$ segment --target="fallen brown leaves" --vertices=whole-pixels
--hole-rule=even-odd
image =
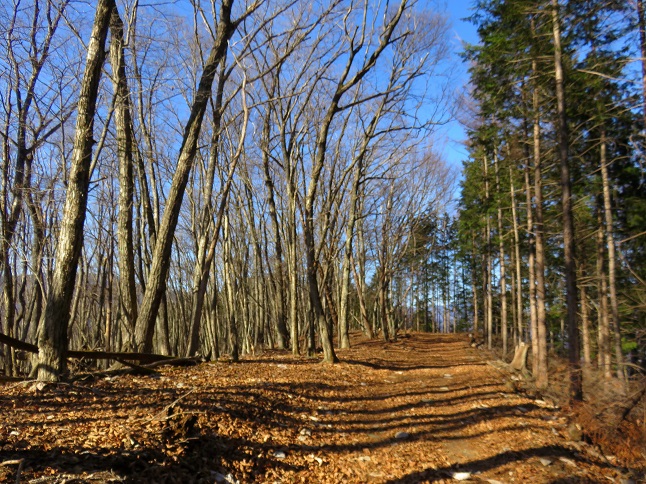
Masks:
[[[121,375],[87,382],[38,388],[34,385],[10,383],[0,388],[0,459],[0,479],[25,482],[301,482],[305,483],[376,482],[441,482],[463,477],[480,482],[595,482],[622,478],[622,473],[612,465],[584,450],[585,444],[567,442],[567,417],[549,403],[510,391],[508,374],[487,364],[488,353],[469,347],[467,336],[415,334],[392,344],[355,338],[353,349],[337,351],[343,363],[325,366],[314,360],[274,351],[239,363],[209,363],[187,368],[161,368],[156,376]]]

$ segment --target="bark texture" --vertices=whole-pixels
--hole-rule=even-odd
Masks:
[[[39,329],[38,344],[39,350],[37,371],[39,381],[59,381],[66,371],[66,361],[68,346],[67,333],[78,264],[83,243],[83,229],[85,221],[92,155],[94,120],[98,90],[102,67],[106,56],[105,47],[111,14],[116,7],[114,0],[99,0],[89,43],[87,59],[78,102],[75,138],[63,216],[58,240],[54,273],[46,305]]]

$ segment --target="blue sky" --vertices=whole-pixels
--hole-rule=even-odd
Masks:
[[[461,62],[459,56],[463,43],[477,43],[478,38],[475,27],[470,23],[461,19],[469,16],[473,13],[470,9],[472,5],[472,0],[448,0],[446,4],[446,10],[449,16],[451,24],[451,34],[454,62],[459,64],[459,83],[456,87],[466,86],[468,79],[466,68]],[[465,139],[465,133],[460,124],[454,121],[438,132],[438,149],[449,163],[457,169],[461,169],[461,162],[467,155],[462,143]]]

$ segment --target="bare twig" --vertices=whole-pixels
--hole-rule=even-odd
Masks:
[[[16,473],[16,484],[19,484],[20,482],[21,473],[23,468],[24,463],[24,459],[19,459],[15,460],[11,460],[5,461],[0,463],[0,467],[12,465],[18,465],[18,467]]]

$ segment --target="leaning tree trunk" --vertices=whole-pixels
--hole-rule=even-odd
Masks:
[[[341,292],[339,319],[340,348],[350,348],[349,327],[349,297],[350,279],[355,226],[359,217],[359,210],[364,192],[363,188],[364,166],[370,140],[373,138],[377,125],[382,113],[382,103],[376,111],[362,140],[361,148],[354,162],[354,176],[351,194],[351,198],[349,202],[349,214],[347,222],[342,264]]]
[[[65,203],[56,253],[56,264],[43,317],[40,324],[38,343],[39,348],[38,363],[38,379],[42,381],[58,381],[66,371],[66,359],[68,347],[67,333],[69,322],[69,314],[76,277],[76,273],[83,242],[83,230],[86,213],[92,154],[94,119],[99,83],[103,64],[106,56],[105,47],[111,13],[116,7],[114,0],[99,0],[88,48],[87,60],[77,107],[77,118],[74,144]]]
[[[231,20],[231,11],[233,0],[223,0],[220,13],[215,42],[205,65],[185,129],[176,169],[166,202],[166,206],[158,230],[148,281],[148,285],[141,306],[135,329],[135,340],[138,351],[149,352],[152,347],[155,322],[163,294],[165,293],[167,276],[169,271],[171,251],[184,193],[197,151],[197,145],[204,115],[211,94],[211,90],[218,66],[226,52],[227,43],[235,29],[235,25]]]

